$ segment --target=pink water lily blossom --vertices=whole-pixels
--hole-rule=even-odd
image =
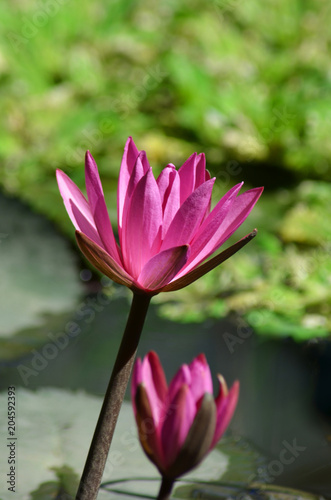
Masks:
[[[243,183],[239,183],[227,192],[210,212],[212,190],[215,178],[211,179],[206,167],[204,153],[191,155],[178,170],[171,163],[165,167],[156,180],[144,151],[139,151],[130,136],[126,144],[119,174],[117,207],[119,244],[116,240],[108,214],[97,166],[90,152],[86,152],[85,169],[87,199],[69,177],[63,171],[57,170],[58,186],[68,213],[75,227],[78,245],[88,260],[99,270],[116,282],[125,285],[135,292],[153,295],[162,291],[172,291],[188,285],[223,261],[242,247],[255,235],[254,231],[225,251],[205,262],[231,236],[247,217],[262,193],[263,188],[251,189],[237,196]]]
[[[219,386],[219,395],[214,400],[213,393],[213,385],[210,370],[204,355],[200,354],[188,365],[182,365],[168,387],[164,373],[157,354],[152,351],[142,360],[138,359],[135,365],[132,380],[132,397],[133,407],[142,446],[149,459],[156,465],[163,477],[175,479],[198,465],[208,452],[212,450],[224,433],[232,417],[236,407],[239,393],[239,381],[235,382],[229,391],[222,376],[218,374]]]

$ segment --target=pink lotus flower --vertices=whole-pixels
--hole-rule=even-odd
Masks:
[[[251,233],[231,247],[207,262],[201,264],[224,243],[244,221],[261,195],[263,188],[255,188],[237,196],[243,183],[238,184],[225,194],[210,213],[211,195],[215,178],[211,179],[205,167],[204,153],[191,155],[178,171],[172,164],[166,165],[156,181],[144,151],[139,152],[130,136],[126,144],[120,170],[118,188],[118,222],[119,244],[116,242],[108,214],[96,163],[90,153],[86,153],[85,168],[87,199],[66,174],[57,170],[58,186],[68,213],[76,229],[77,242],[84,255],[96,268],[116,282],[125,285],[135,292],[153,295],[163,291],[173,291],[188,285],[229,257],[247,243],[257,232]]]
[[[220,390],[219,394],[214,401],[212,379],[209,367],[203,354],[195,358],[190,365],[182,365],[168,387],[163,370],[156,352],[150,352],[143,360],[138,359],[135,365],[132,381],[132,399],[135,416],[139,431],[139,435],[142,446],[149,459],[156,465],[163,477],[174,479],[194,468],[218,442],[229,424],[235,410],[239,393],[239,382],[235,382],[229,392],[226,383],[222,376],[218,375]]]

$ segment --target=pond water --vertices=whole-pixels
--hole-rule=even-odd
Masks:
[[[260,340],[251,331],[242,329],[235,321],[212,320],[199,324],[177,324],[159,317],[157,305],[152,302],[138,351],[140,357],[152,349],[158,353],[169,379],[183,362],[190,362],[200,351],[205,353],[213,374],[221,372],[230,386],[236,378],[240,380],[241,392],[238,407],[230,429],[231,440],[224,440],[224,452],[231,456],[231,466],[223,479],[228,482],[256,481],[267,486],[282,485],[331,496],[330,453],[331,435],[330,348],[328,343],[297,344],[290,340]],[[2,328],[0,343],[0,390],[6,390],[9,385],[32,390],[47,387],[83,390],[92,395],[103,396],[105,391],[128,313],[130,293],[105,279],[100,282],[80,266],[70,245],[41,217],[30,213],[18,202],[1,197],[0,206],[10,217],[1,221],[1,264]],[[194,498],[214,498],[211,492],[207,495]],[[247,454],[255,459],[247,461]]]

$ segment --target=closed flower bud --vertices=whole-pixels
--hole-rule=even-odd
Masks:
[[[218,376],[220,387],[219,394],[214,400],[212,379],[209,367],[203,354],[198,355],[189,365],[182,365],[168,387],[163,370],[158,357],[155,352],[150,352],[142,361],[138,359],[135,365],[132,381],[132,401],[141,444],[148,458],[156,465],[162,476],[171,479],[175,479],[186,473],[199,464],[211,449],[218,443],[229,423],[236,407],[239,391],[239,382],[235,382],[229,392],[223,377]]]

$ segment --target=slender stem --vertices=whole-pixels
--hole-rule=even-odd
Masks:
[[[170,500],[170,497],[172,490],[174,482],[174,479],[169,478],[165,477],[162,477],[162,481],[159,493],[157,499],[158,500]]]
[[[147,312],[151,297],[147,295],[134,294],[129,315],[126,326],[108,386],[85,465],[76,497],[76,500],[95,500],[97,496],[115,428],[117,420],[124,397],[135,357],[137,348]]]

